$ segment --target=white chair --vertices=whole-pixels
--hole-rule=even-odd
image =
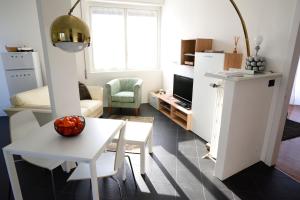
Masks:
[[[114,181],[116,181],[118,185],[121,198],[122,200],[122,193],[119,181],[113,177],[113,176],[117,174],[118,170],[124,166],[125,146],[125,140],[124,136],[126,123],[125,124],[122,128],[119,135],[119,139],[117,145],[116,152],[105,152],[100,155],[96,162],[97,176],[99,178],[111,177]],[[90,170],[89,164],[85,163],[80,163],[68,179],[67,181],[82,180],[87,179],[91,179]]]
[[[33,113],[31,110],[25,110],[15,114],[10,117],[10,132],[11,142],[15,142],[16,141],[21,140],[31,133],[32,130],[37,129],[40,127],[40,126]],[[53,174],[53,169],[61,165],[64,161],[58,160],[50,160],[41,158],[22,156],[22,159],[32,164],[49,170],[51,174],[52,190],[54,199],[56,199],[55,184]]]

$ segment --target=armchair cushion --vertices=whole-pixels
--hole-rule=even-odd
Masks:
[[[133,103],[134,101],[134,92],[130,91],[121,91],[123,92],[119,92],[113,95],[112,96],[112,101],[115,102],[129,103]]]

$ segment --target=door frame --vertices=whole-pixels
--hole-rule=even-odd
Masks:
[[[297,1],[296,5],[295,14],[292,23],[292,27],[289,34],[289,39],[288,46],[291,47],[288,51],[286,55],[286,60],[284,65],[289,67],[283,67],[282,74],[283,76],[281,84],[281,88],[279,92],[278,98],[277,105],[275,109],[274,116],[272,116],[272,122],[268,124],[268,129],[270,133],[270,137],[269,137],[262,155],[262,159],[267,165],[271,166],[275,165],[277,160],[284,128],[285,123],[288,109],[289,102],[293,86],[295,75],[298,65],[300,54],[300,12],[296,12],[300,9],[300,1]]]

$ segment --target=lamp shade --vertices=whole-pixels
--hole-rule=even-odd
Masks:
[[[72,15],[64,15],[55,19],[51,26],[51,38],[53,46],[57,47],[65,51],[70,52],[76,52],[80,51],[89,46],[90,46],[90,34],[89,29],[85,22],[84,22],[80,19]]]
[[[260,35],[258,35],[258,36],[254,38],[254,41],[256,46],[260,46],[263,41],[263,37]]]

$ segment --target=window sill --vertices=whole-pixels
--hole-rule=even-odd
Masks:
[[[90,74],[103,74],[108,73],[106,74],[111,73],[124,73],[124,74],[128,73],[132,73],[137,72],[135,73],[144,72],[159,72],[163,70],[160,69],[147,69],[143,70],[121,70],[117,71],[119,70],[113,71],[91,71],[87,73]]]

